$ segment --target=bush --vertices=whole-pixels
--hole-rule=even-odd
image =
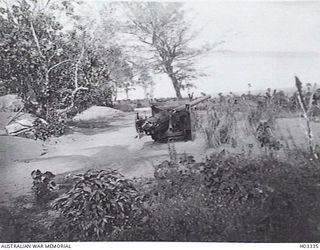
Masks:
[[[273,158],[247,159],[240,156],[234,156],[219,154],[211,157],[202,164],[190,163],[188,168],[181,161],[178,163],[166,161],[156,167],[155,180],[141,183],[146,206],[150,214],[150,220],[137,230],[129,229],[121,233],[117,238],[124,240],[198,241],[275,242],[306,242],[319,241],[320,237],[319,231],[320,217],[317,211],[320,200],[318,192],[318,182],[320,174],[317,164],[311,161],[305,161],[286,163]]]
[[[193,188],[200,188],[200,169],[202,165],[201,163],[195,163],[193,156],[189,156],[185,154],[176,162],[172,161],[165,161],[155,167],[154,176],[156,185],[154,186],[154,190],[153,194],[157,196],[158,201],[160,202],[160,199],[167,199],[173,197],[178,194],[186,197],[189,195],[188,191]]]
[[[221,221],[216,212],[205,204],[206,198],[206,194],[198,190],[189,188],[188,191],[188,195],[184,194],[178,194],[160,202],[153,198],[153,203],[150,207],[151,217],[149,225],[151,229],[147,230],[154,233],[151,235],[144,235],[145,240],[170,241],[221,241],[221,231],[223,228]],[[135,240],[133,237],[131,240]]]
[[[201,190],[199,169],[201,166],[194,163],[193,157],[182,157],[179,162],[165,161],[158,166],[156,166],[154,179],[143,179],[138,181],[137,186],[144,195],[143,200],[148,213],[148,220],[139,227],[128,229],[122,232],[117,236],[116,240],[139,241],[202,241],[219,240],[217,233],[220,227],[219,220],[215,215],[213,210],[205,204],[206,197],[205,190]]]
[[[209,235],[213,236],[215,231],[216,226],[213,222],[218,220],[212,214],[211,209],[205,206],[203,200],[205,196],[200,183],[200,170],[203,164],[195,163],[193,157],[185,154],[175,161],[165,161],[155,167],[154,178],[150,179],[138,179],[136,185],[138,189],[143,196],[144,205],[148,212],[148,220],[143,224],[138,227],[125,230],[114,239],[118,240],[139,241],[179,241],[209,239]],[[202,225],[208,225],[201,230]],[[208,220],[213,223],[207,224]]]
[[[63,135],[65,132],[67,127],[65,121],[58,114],[54,114],[50,116],[49,115],[46,121],[42,119],[38,118],[34,121],[34,130],[33,128],[35,139],[46,140],[52,136],[56,136],[57,137]]]
[[[56,187],[56,183],[52,180],[55,176],[52,172],[48,171],[47,170],[44,174],[38,169],[31,172],[31,176],[33,180],[33,185],[32,189],[34,190],[36,198],[39,201],[47,201],[51,198],[53,197],[51,191]]]
[[[292,242],[319,241],[316,228],[320,222],[320,218],[316,210],[317,205],[320,200],[318,193],[318,182],[320,174],[317,164],[307,160],[292,164],[283,162],[273,158],[255,159],[247,159],[237,156],[218,156],[216,155],[207,160],[202,173],[204,176],[204,184],[211,193],[209,206],[215,208],[223,213],[222,220],[232,225],[225,233],[224,237],[226,241],[271,242]]]
[[[144,214],[139,194],[130,181],[126,179],[116,171],[112,170],[90,170],[85,173],[75,176],[75,183],[72,189],[61,197],[54,201],[53,206],[55,209],[59,210],[67,222],[68,226],[68,240],[75,239],[77,240],[82,239],[90,240],[107,238],[117,234],[124,230],[140,223],[143,218]]]

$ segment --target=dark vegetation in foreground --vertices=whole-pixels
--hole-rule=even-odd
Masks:
[[[320,198],[319,192],[320,162],[300,153],[293,156],[289,162],[283,162],[270,156],[257,159],[245,157],[241,155],[233,156],[223,152],[212,156],[202,163],[195,163],[192,156],[183,156],[178,160],[165,161],[155,168],[154,178],[128,180],[113,170],[92,170],[69,179],[62,184],[58,182],[60,196],[53,201],[49,201],[45,205],[38,201],[31,206],[22,208],[18,206],[11,219],[11,223],[6,232],[13,232],[10,238],[7,234],[6,241],[22,242],[37,241],[91,241],[95,240],[110,241],[219,241],[252,242],[318,242],[320,238],[320,215],[318,211]]]

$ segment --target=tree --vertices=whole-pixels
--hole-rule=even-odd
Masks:
[[[107,105],[111,103],[108,99],[111,91],[111,75],[117,75],[116,66],[110,62],[119,60],[119,53],[113,49],[102,46],[96,37],[93,28],[86,23],[78,16],[73,13],[73,1],[49,2],[43,3],[35,0],[29,1],[23,0],[14,2],[6,8],[0,8],[0,35],[1,39],[0,64],[0,81],[8,93],[16,93],[21,96],[28,111],[46,120],[50,116],[50,112],[66,113],[75,108],[79,111],[91,104],[96,104],[99,100]],[[61,14],[66,16],[73,21],[71,27],[66,28],[55,18]]]
[[[100,13],[101,22],[98,30],[101,43],[107,48],[112,48],[117,55],[117,57],[109,57],[109,61],[108,66],[112,68],[112,71],[110,77],[114,90],[114,100],[116,100],[118,91],[122,91],[125,93],[127,100],[129,97],[129,92],[136,89],[137,85],[143,88],[145,96],[149,93],[149,95],[151,94],[154,83],[150,73],[150,66],[142,55],[140,46],[129,44],[126,35],[122,32],[123,22],[120,5],[121,7],[123,5],[112,1],[111,3],[105,3],[103,8]]]
[[[44,11],[34,7],[28,2],[23,0],[5,8],[1,8],[1,24],[0,35],[3,39],[2,50],[0,54],[2,73],[0,77],[4,83],[9,92],[18,93],[22,98],[26,104],[26,109],[30,108],[36,114],[44,118],[48,116],[49,107],[52,107],[57,98],[55,89],[59,89],[63,77],[56,78],[67,73],[68,66],[62,65],[71,62],[63,49],[64,43],[62,32],[62,25],[55,19],[53,15],[44,13]]]
[[[138,38],[140,42],[147,46],[148,50],[152,53],[151,64],[156,73],[162,72],[167,74],[171,81],[178,99],[182,99],[181,91],[186,87],[192,87],[192,81],[204,75],[195,68],[196,59],[210,50],[209,46],[198,49],[191,47],[191,43],[195,37],[195,33],[191,32],[190,26],[185,19],[185,14],[180,3],[168,3],[148,2],[146,3],[130,3],[125,5],[127,11],[129,20],[127,24],[128,32]]]
[[[138,81],[139,79],[139,84],[143,89],[145,98],[148,99],[154,98],[153,97],[153,93],[155,84],[151,76],[150,77],[150,73],[146,70],[147,71],[142,71],[140,75]]]
[[[76,15],[75,6],[81,4],[76,0],[61,1],[39,0],[14,0],[10,3],[1,5],[0,10],[0,91],[6,93],[16,93],[21,97],[24,103],[24,111],[31,113],[42,119],[36,119],[35,126],[41,138],[63,133],[63,126],[66,115],[71,116],[93,105],[101,105],[108,106],[112,105],[112,94],[115,90],[114,86],[128,88],[127,84],[132,80],[133,76],[132,68],[127,60],[122,47],[111,41],[116,29],[114,25],[105,26],[105,30],[100,28],[93,19]]]
[[[117,99],[117,95],[119,90],[124,90],[128,100],[128,92],[134,89],[135,83],[133,79],[134,77],[133,66],[127,61],[127,56],[121,48],[121,47],[117,45],[113,45],[109,47],[108,46],[107,51],[110,52],[106,56],[106,65],[108,65],[109,71],[109,79],[113,86],[115,100]]]
[[[148,99],[153,98],[153,92],[155,84],[151,75],[150,69],[148,63],[140,56],[135,56],[129,59],[129,61],[131,65],[133,74],[131,87],[135,86],[139,86],[142,87],[144,94],[145,98]]]

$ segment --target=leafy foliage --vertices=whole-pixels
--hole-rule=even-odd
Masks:
[[[51,191],[56,187],[56,183],[52,180],[55,176],[52,172],[48,171],[47,170],[44,174],[38,169],[31,172],[31,176],[33,180],[33,185],[32,189],[34,190],[36,197],[39,201],[48,200],[51,196]]]
[[[138,231],[128,230],[121,233],[117,239],[136,240],[192,241],[220,241],[253,242],[304,242],[319,241],[319,232],[317,228],[320,222],[320,218],[317,212],[317,205],[319,200],[317,181],[320,175],[317,163],[310,161],[302,161],[290,164],[279,161],[273,158],[247,159],[242,156],[231,156],[227,154],[218,154],[209,158],[203,163],[190,163],[190,168],[183,172],[183,163],[164,162],[156,168],[155,180],[142,182],[146,206],[150,213],[150,220]]]
[[[138,224],[143,214],[143,209],[141,205],[141,198],[131,182],[114,170],[88,170],[86,173],[75,176],[75,182],[74,186],[71,190],[54,201],[53,207],[61,212],[67,220],[70,237],[77,239],[98,239],[109,236],[107,234],[116,234],[127,228],[131,228],[133,224]]]
[[[272,126],[267,122],[262,122],[264,123],[260,123],[256,130],[256,135],[257,139],[262,147],[266,147],[270,149],[280,150],[281,144],[274,136],[272,132]]]
[[[65,133],[66,127],[65,121],[59,116],[57,114],[53,114],[53,115],[47,118],[47,122],[42,119],[38,118],[34,121],[34,129],[33,127],[35,139],[46,140],[52,136],[60,136]]]
[[[219,155],[208,159],[203,170],[205,186],[211,191],[211,201],[209,205],[219,207],[225,214],[224,221],[232,221],[234,228],[230,228],[226,236],[226,240],[244,241],[242,240],[261,242],[290,242],[298,240],[303,241],[316,237],[315,230],[313,233],[307,228],[320,219],[314,212],[314,206],[319,198],[319,195],[314,196],[316,191],[316,180],[320,174],[313,162],[303,163],[294,166],[290,164],[268,158],[264,159],[245,159],[239,156],[223,156]],[[312,224],[307,223],[303,224],[302,221],[308,221]]]
[[[48,2],[47,6],[42,6],[40,1],[32,1],[24,0],[8,4],[7,8],[1,8],[0,19],[0,35],[1,39],[0,66],[1,70],[0,77],[1,87],[7,93],[17,93],[22,99],[25,105],[25,110],[50,123],[52,110],[58,114],[74,114],[81,111],[91,105],[111,106],[113,95],[117,86],[129,81],[133,78],[132,67],[127,61],[123,48],[112,42],[107,43],[99,38],[104,29],[108,35],[114,34],[115,26],[110,26],[107,30],[102,27],[97,31],[93,24],[77,16],[74,11],[76,5],[81,4],[75,1]],[[60,22],[61,18],[71,20],[72,27],[66,27]]]
[[[62,36],[62,26],[51,14],[42,12],[33,13],[31,4],[26,1],[22,1],[13,5],[6,9],[1,17],[2,19],[1,36],[5,38],[2,45],[3,49],[0,56],[2,66],[4,70],[0,77],[4,83],[9,92],[18,93],[26,103],[30,103],[37,104],[37,110],[31,110],[41,117],[45,118],[43,115],[49,107],[53,105],[59,99],[57,90],[61,88],[61,83],[68,75],[68,70],[71,67],[58,67],[60,63],[65,62],[67,66],[68,53],[64,46],[65,41]],[[54,72],[56,74],[49,74]]]

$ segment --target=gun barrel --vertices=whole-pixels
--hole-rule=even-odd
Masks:
[[[190,102],[189,104],[191,107],[196,105],[206,100],[211,98],[211,96],[209,95],[205,96],[204,96],[200,98],[198,98]]]
[[[204,96],[196,99],[186,104],[189,105],[191,107],[192,107],[206,100],[211,98],[211,96],[210,95]],[[186,107],[186,105],[181,105],[176,108],[175,109],[176,111],[180,111],[185,109]]]

